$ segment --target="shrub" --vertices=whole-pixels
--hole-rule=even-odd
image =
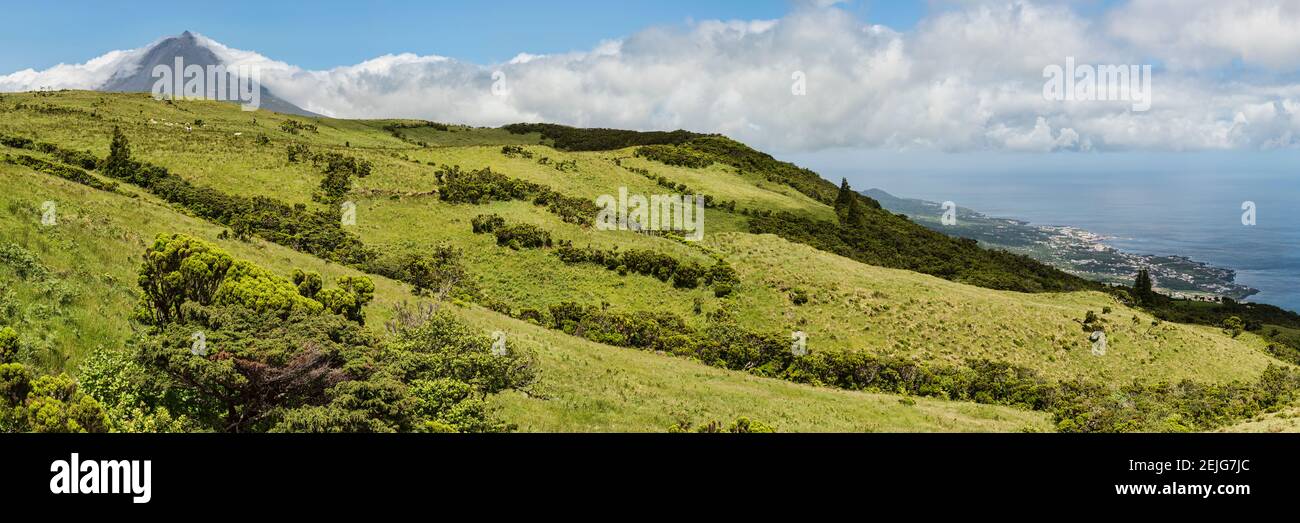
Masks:
[[[0,328],[0,364],[12,363],[16,362],[20,346],[17,332],[10,327]]]
[[[485,215],[479,215],[472,219],[472,229],[475,234],[491,233],[500,228],[505,226],[505,219],[495,214]]]
[[[550,233],[534,225],[528,224],[513,224],[494,229],[498,245],[517,250],[525,248],[533,249],[553,246]]]

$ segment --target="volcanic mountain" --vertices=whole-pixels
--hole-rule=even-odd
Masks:
[[[196,65],[206,68],[210,66],[227,65],[223,60],[191,32],[187,31],[180,35],[162,40],[146,52],[134,66],[120,70],[96,90],[112,92],[151,92],[152,87],[157,80],[151,73],[157,65],[173,66],[177,57],[181,58],[186,65]],[[297,106],[274,95],[264,85],[259,85],[260,93],[260,108],[275,112],[313,117],[320,116]]]

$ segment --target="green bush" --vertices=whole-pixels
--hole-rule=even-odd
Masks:
[[[511,224],[495,229],[495,233],[498,245],[517,250],[522,249],[533,249],[551,247],[553,242],[550,233],[539,227],[529,224]]]

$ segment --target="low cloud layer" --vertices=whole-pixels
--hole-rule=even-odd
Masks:
[[[680,26],[648,28],[621,40],[603,42],[586,52],[552,55],[521,54],[505,64],[479,65],[439,56],[387,55],[348,67],[313,72],[204,39],[226,62],[261,66],[263,83],[283,98],[313,112],[348,118],[403,117],[483,125],[530,121],[638,129],[683,129],[723,133],[766,149],[791,152],[840,147],[946,151],[1175,150],[1296,148],[1300,141],[1300,3],[1292,0],[1133,0],[1103,13],[1085,16],[1070,2],[941,2],[912,30],[902,32],[862,19],[830,0],[796,2],[790,14],[778,20],[696,22]],[[1134,111],[1132,101],[1055,100],[1044,97],[1044,67],[1064,64],[1069,56],[1082,65],[1153,65],[1150,111]],[[118,68],[129,66],[143,51],[117,51],[83,64],[0,76],[0,90],[97,87]]]

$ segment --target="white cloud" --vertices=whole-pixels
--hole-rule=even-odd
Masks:
[[[1295,0],[1134,0],[1110,13],[1108,19],[1110,32],[1130,42],[1142,50],[1165,58],[1172,68],[1197,68],[1216,67],[1237,60],[1247,64],[1278,70],[1294,71],[1300,67],[1300,3]]]
[[[1300,85],[1293,80],[1299,35],[1295,1],[1248,0],[1228,7],[1209,0],[1135,0],[1099,17],[1082,16],[1067,2],[958,2],[937,10],[907,33],[864,21],[827,1],[806,1],[779,20],[709,21],[646,29],[622,39],[602,42],[589,52],[537,55],[522,52],[506,63],[478,65],[440,56],[388,55],[350,66],[314,72],[203,39],[218,56],[237,65],[259,65],[264,83],[283,98],[314,112],[349,118],[405,117],[483,125],[530,121],[638,129],[678,129],[723,133],[765,149],[785,152],[854,147],[918,150],[1172,150],[1298,147],[1300,143]],[[1134,113],[1132,101],[1056,101],[1043,98],[1043,67],[1063,64],[1068,56],[1083,64],[1156,64],[1151,111]],[[86,64],[0,77],[0,90],[33,88],[58,78],[57,87],[93,88],[139,50],[107,55]],[[806,79],[806,97],[791,94],[795,71]],[[503,73],[507,96],[494,95],[495,72]],[[1228,67],[1256,67],[1254,74],[1234,76]]]
[[[82,64],[61,64],[39,72],[32,69],[23,70],[7,75],[0,76],[0,92],[7,92],[46,89],[91,89],[104,84],[119,70],[129,71],[136,64],[152,45],[137,49],[111,52]]]

